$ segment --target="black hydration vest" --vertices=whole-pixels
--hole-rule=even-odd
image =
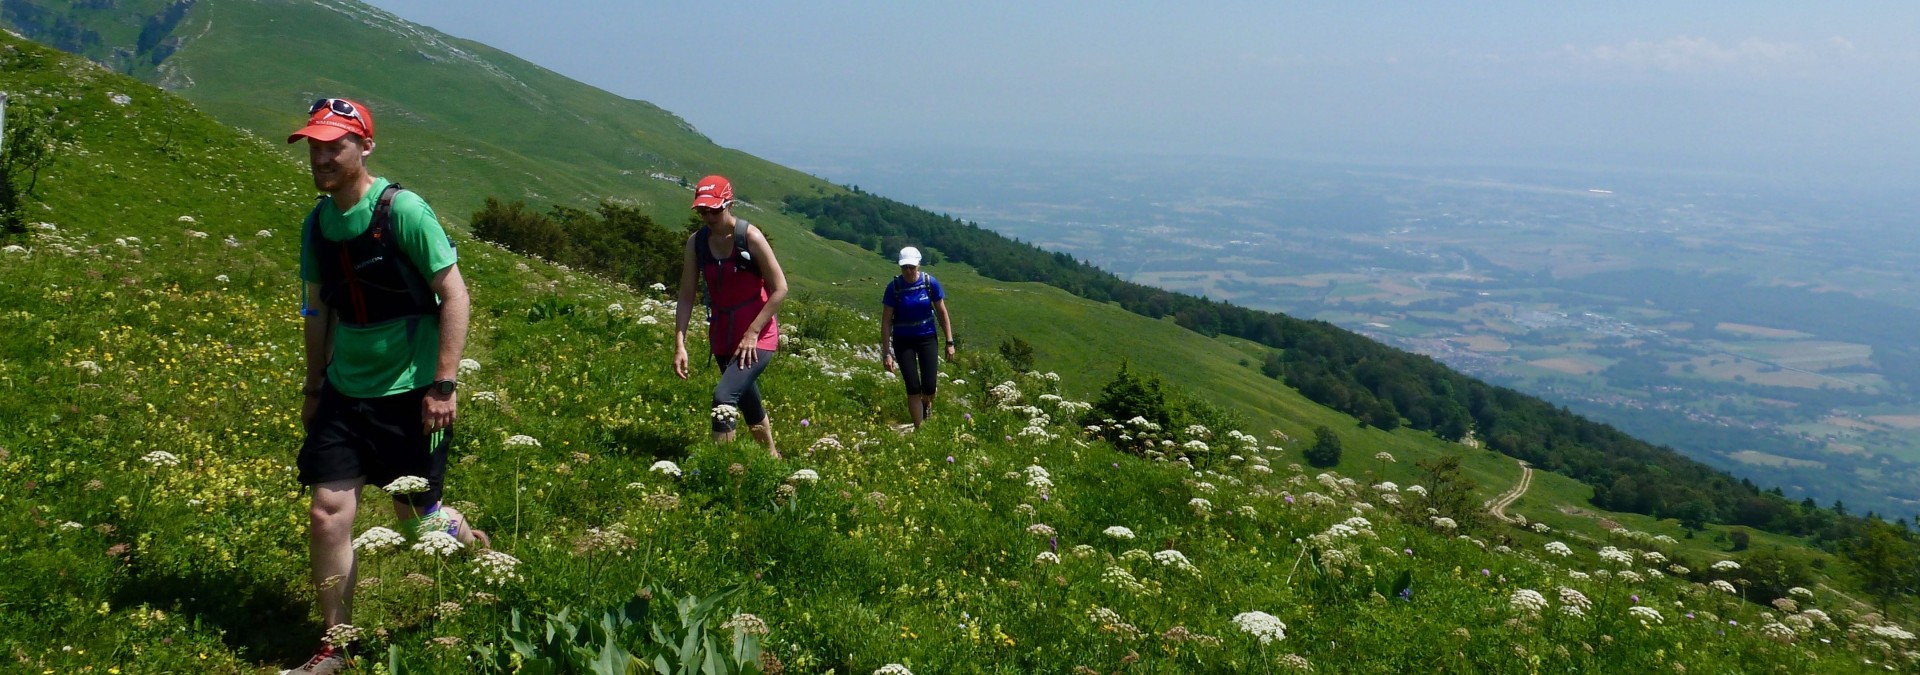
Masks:
[[[440,303],[427,281],[397,243],[391,227],[393,199],[404,188],[396,183],[390,183],[377,198],[368,229],[359,236],[344,242],[331,241],[320,235],[318,221],[319,209],[325,205],[317,205],[307,220],[307,245],[312,252],[321,276],[321,299],[333,312],[341,324],[361,328],[397,320],[439,315]]]

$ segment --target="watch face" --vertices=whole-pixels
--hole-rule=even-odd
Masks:
[[[447,380],[434,382],[434,387],[436,392],[442,394],[450,394],[455,391],[457,385],[455,381]]]

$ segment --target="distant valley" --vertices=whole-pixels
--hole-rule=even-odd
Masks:
[[[1920,247],[1905,245],[1903,196],[1828,194],[1725,177],[1641,175],[1591,171],[1369,166],[1138,156],[1016,158],[1009,152],[886,152],[841,148],[795,148],[785,157],[777,146],[766,153],[824,178],[865,185],[1113,270],[1134,281],[1328,321],[1558,403],[1798,498],[1906,518],[1920,512],[1920,388],[1920,287],[1911,271],[1920,265]]]

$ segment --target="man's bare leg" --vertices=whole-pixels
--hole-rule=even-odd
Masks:
[[[351,622],[352,595],[357,579],[356,562],[351,542],[358,501],[364,479],[356,478],[324,483],[314,486],[310,511],[310,556],[313,581],[317,589],[323,622],[328,627]]]

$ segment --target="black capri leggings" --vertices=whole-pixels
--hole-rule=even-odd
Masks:
[[[776,351],[759,349],[757,361],[744,368],[739,367],[737,358],[731,355],[718,359],[721,377],[713,396],[713,405],[716,410],[721,405],[732,405],[739,409],[741,419],[751,426],[765,423],[767,415],[757,383],[757,378],[766,367]],[[712,423],[712,432],[717,433],[726,433],[734,430],[736,425],[734,420],[722,420],[715,418]]]
[[[896,360],[908,395],[931,395],[935,393],[938,367],[937,334],[920,337],[894,336],[893,345]]]

